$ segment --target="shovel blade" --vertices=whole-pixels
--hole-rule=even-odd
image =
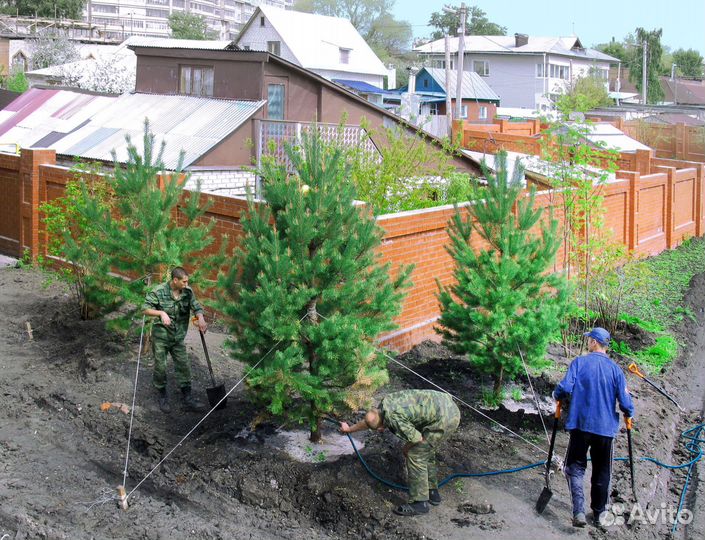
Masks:
[[[227,404],[226,391],[224,385],[219,385],[211,388],[206,388],[207,397],[211,408],[215,408],[216,410],[220,410],[225,408]]]
[[[536,510],[539,514],[543,513],[549,502],[553,494],[551,490],[547,487],[544,487],[536,503]]]

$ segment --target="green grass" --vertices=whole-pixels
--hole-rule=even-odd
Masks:
[[[483,404],[487,407],[494,408],[498,407],[503,401],[505,397],[504,391],[500,391],[497,395],[492,388],[485,387],[481,391],[481,400]]]
[[[632,263],[638,269],[642,268],[644,272],[632,272],[631,275],[637,275],[642,282],[636,291],[627,299],[625,311],[631,316],[650,323],[655,323],[665,329],[671,328],[686,317],[692,316],[691,312],[682,305],[684,297],[693,276],[705,271],[705,240],[701,238],[688,240],[676,249],[663,252],[657,256]]]

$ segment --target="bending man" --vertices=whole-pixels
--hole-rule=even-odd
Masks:
[[[203,404],[197,401],[191,394],[191,367],[184,342],[188,327],[191,311],[196,315],[200,331],[205,333],[208,328],[203,316],[203,308],[196,299],[192,289],[188,287],[189,275],[182,267],[175,267],[171,272],[171,280],[157,286],[147,294],[143,307],[145,315],[157,317],[152,330],[152,343],[154,360],[153,385],[157,389],[159,407],[165,414],[171,411],[167,394],[167,376],[166,371],[167,355],[171,354],[174,364],[176,380],[182,392],[185,410],[200,411],[204,409]]]
[[[362,420],[351,426],[342,421],[340,431],[344,433],[352,433],[366,429],[379,430],[388,429],[404,441],[403,453],[406,459],[409,487],[409,503],[398,506],[394,511],[397,515],[408,516],[429,513],[429,502],[434,505],[440,504],[441,498],[438,491],[437,468],[435,453],[439,443],[457,429],[460,421],[460,412],[449,394],[431,390],[408,390],[388,394],[381,402],[378,409],[370,409]]]
[[[593,511],[593,524],[600,527],[600,518],[607,505],[611,478],[613,440],[619,428],[619,415],[616,410],[616,402],[626,417],[632,417],[634,410],[631,398],[627,390],[625,377],[619,366],[606,355],[611,335],[605,329],[597,327],[587,333],[589,354],[574,359],[564,378],[555,389],[553,396],[558,401],[571,395],[571,403],[566,425],[570,438],[564,470],[571,493],[573,512],[573,527],[584,527],[586,523],[584,505],[583,482],[587,461],[587,453],[589,448],[592,464],[591,493],[591,507]]]

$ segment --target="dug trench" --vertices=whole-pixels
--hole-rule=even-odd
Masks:
[[[203,415],[183,412],[174,398],[170,415],[160,413],[151,390],[149,358],[141,357],[126,484],[130,497],[128,511],[118,510],[115,488],[123,482],[130,417],[115,407],[101,412],[101,402],[132,404],[138,345],[136,337],[127,341],[104,330],[102,323],[78,321],[72,314],[69,294],[56,284],[44,285],[46,276],[30,269],[0,269],[0,538],[251,538],[255,539],[362,538],[392,539],[529,538],[660,538],[668,536],[671,526],[661,521],[609,527],[607,533],[590,526],[582,530],[571,528],[568,492],[560,473],[552,475],[553,497],[542,516],[533,507],[544,485],[541,467],[505,475],[455,479],[442,488],[443,503],[423,517],[396,518],[390,510],[404,500],[404,493],[383,485],[367,474],[355,455],[299,462],[267,443],[278,431],[296,429],[277,419],[265,418],[248,402],[243,384],[230,395],[226,409],[212,413],[158,468],[153,469]],[[687,320],[678,328],[684,349],[672,366],[653,377],[682,402],[685,414],[631,376],[627,379],[637,407],[634,436],[636,457],[651,456],[670,464],[688,461],[679,432],[701,421],[705,388],[704,330],[705,275],[694,278],[687,300],[697,320]],[[521,436],[514,436],[463,404],[461,426],[439,452],[441,476],[459,472],[483,472],[518,467],[545,460],[546,438],[524,379],[525,401],[510,409],[480,410]],[[482,384],[488,383],[464,360],[429,342],[397,359],[416,373],[390,361],[390,383],[377,397],[397,389],[430,387],[421,374],[477,408]],[[636,484],[640,505],[653,510],[676,505],[686,474],[638,461]],[[399,441],[388,433],[365,434],[362,453],[371,468],[389,481],[405,483]],[[675,537],[703,538],[705,502],[699,495],[703,485],[696,468],[685,504],[695,515],[692,524],[679,526]],[[243,376],[243,366],[226,358],[220,346],[224,336],[209,331],[208,338],[217,378],[230,388]],[[629,505],[633,501],[626,463],[615,463],[611,500]],[[197,335],[191,333],[187,339],[193,357],[195,388],[205,400],[204,388],[209,385]],[[563,373],[555,369],[532,382],[543,403],[550,430],[550,391]],[[627,456],[624,432],[617,435],[615,455]],[[557,456],[563,455],[569,437],[562,430],[557,437]],[[551,358],[564,367],[570,360],[554,349]],[[324,440],[339,437],[333,428],[325,425]],[[628,360],[618,359],[625,371]]]

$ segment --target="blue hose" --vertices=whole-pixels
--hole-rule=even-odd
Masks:
[[[682,432],[681,437],[685,439],[685,449],[693,456],[691,460],[685,463],[677,465],[666,464],[652,457],[642,457],[637,461],[651,462],[660,467],[672,470],[688,469],[684,486],[681,492],[678,508],[671,533],[675,533],[678,523],[678,517],[682,511],[694,466],[701,460],[705,451],[701,446],[705,441],[702,434],[705,429],[705,422],[692,427]],[[440,487],[457,478],[483,477],[514,473],[535,468],[546,465],[546,460],[518,467],[477,473],[455,473],[448,476],[438,483]],[[346,434],[358,459],[371,477],[390,488],[402,491],[408,491],[409,487],[386,480],[373,471],[363,458],[350,434]],[[628,457],[616,457],[613,461],[627,461]],[[331,423],[338,424],[334,419],[324,418]]]

